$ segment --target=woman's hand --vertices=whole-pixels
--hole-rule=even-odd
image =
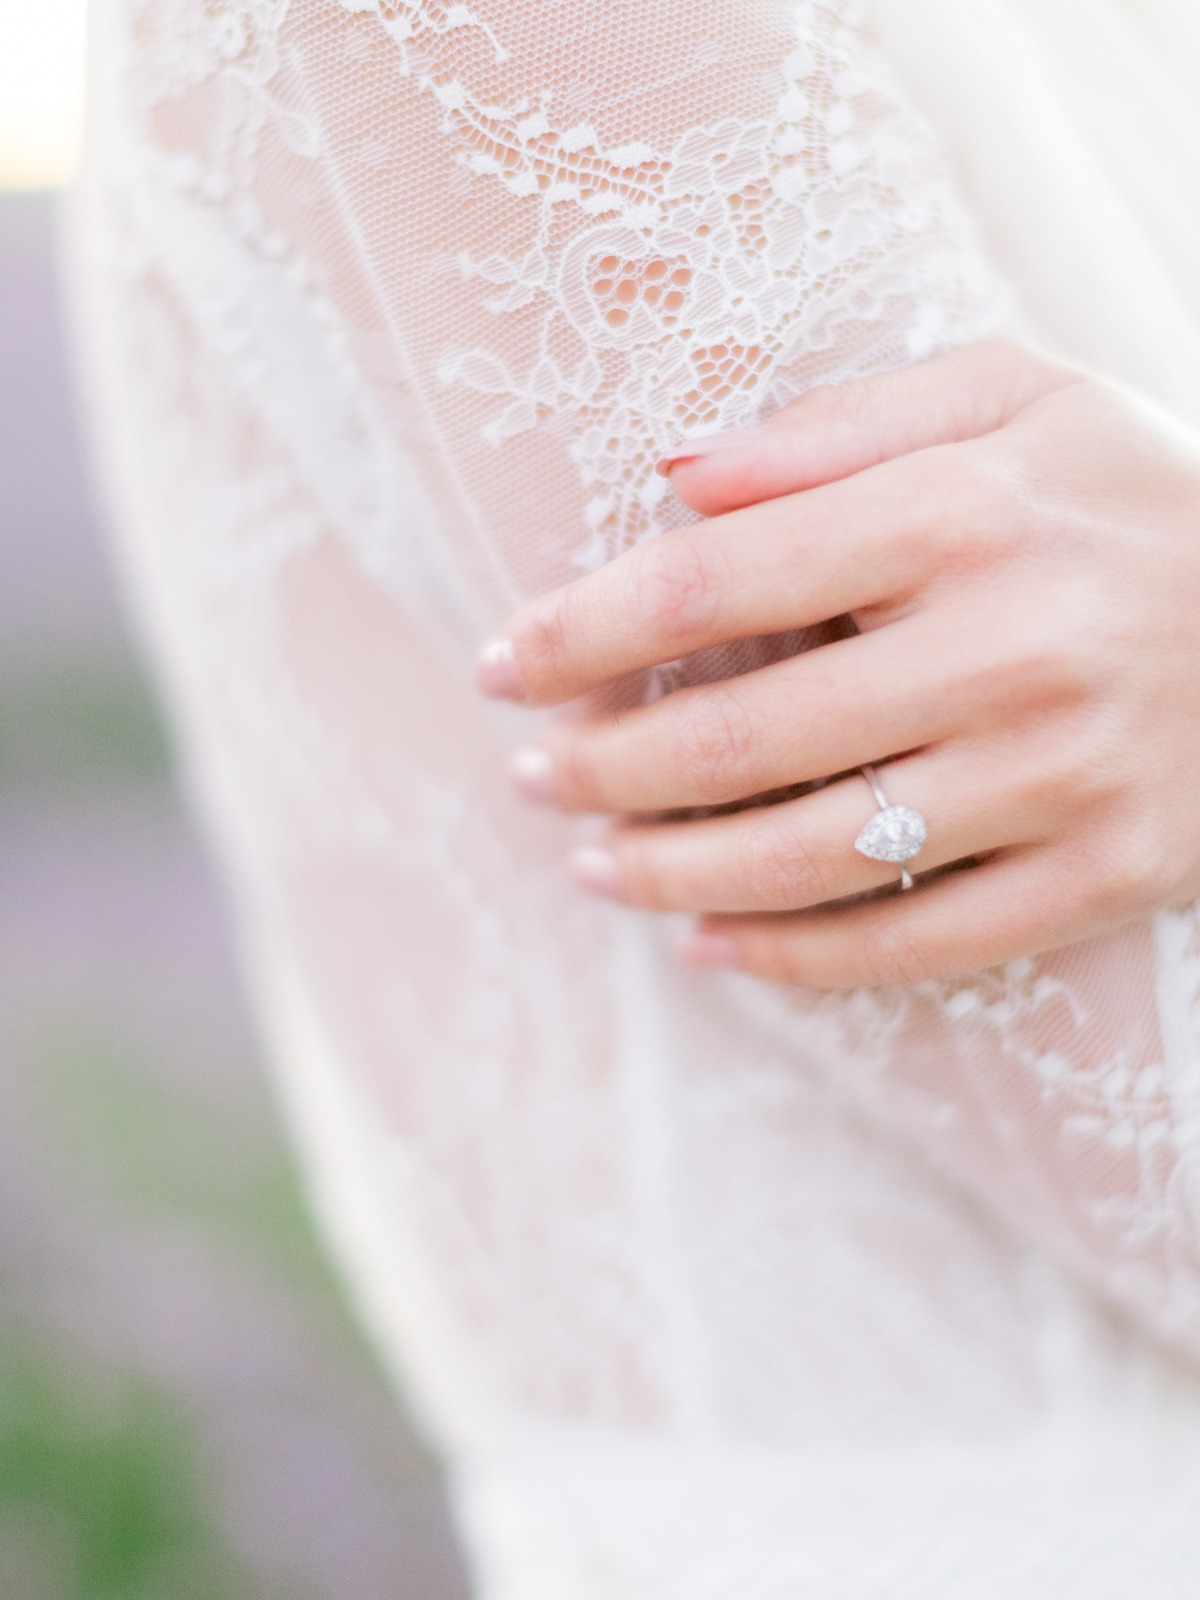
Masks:
[[[630,712],[555,726],[516,759],[515,774],[528,796],[575,811],[637,815],[721,804],[890,760],[881,778],[890,800],[923,812],[930,834],[913,872],[974,860],[905,894],[836,904],[897,880],[897,869],[858,855],[854,841],[876,808],[864,778],[853,774],[801,798],[692,822],[625,821],[575,858],[583,886],[653,910],[710,913],[681,952],[696,964],[735,966],[771,979],[821,988],[918,981],[967,972],[1092,936],[1200,894],[1200,441],[1119,388],[1006,343],[980,345],[892,375],[812,391],[760,428],[697,443],[664,464],[678,495],[709,519],[637,550],[521,611],[480,663],[484,691],[543,707],[571,700],[621,675],[736,639],[773,634],[851,613],[862,633],[723,683],[688,688]]]

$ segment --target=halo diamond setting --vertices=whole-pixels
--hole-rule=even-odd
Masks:
[[[901,865],[917,856],[926,842],[927,834],[925,821],[919,812],[902,805],[888,805],[871,818],[859,834],[855,847],[858,852],[871,859]]]

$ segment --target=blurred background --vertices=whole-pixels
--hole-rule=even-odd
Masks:
[[[0,0],[0,1598],[12,1600],[466,1600],[434,1462],[411,1433],[352,1321],[310,1223],[238,989],[220,893],[172,785],[170,752],[154,700],[124,629],[88,484],[59,319],[53,260],[58,197],[76,162],[82,93],[83,0]]]

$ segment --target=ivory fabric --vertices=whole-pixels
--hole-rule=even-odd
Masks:
[[[228,871],[255,991],[318,1205],[376,1341],[446,1454],[482,1600],[1182,1600],[1200,1588],[1200,922],[1187,907],[1108,939],[956,983],[821,999],[678,970],[669,922],[582,900],[561,869],[574,827],[513,800],[502,769],[526,718],[481,702],[471,683],[474,651],[518,603],[688,520],[652,467],[681,437],[752,421],[813,384],[879,371],[994,332],[1013,332],[1097,365],[1200,424],[1200,6],[1176,0],[427,0],[94,0],[90,158],[73,213],[70,260],[91,416],[129,585],[173,706],[194,795]],[[645,693],[767,659],[750,648],[631,687]]]

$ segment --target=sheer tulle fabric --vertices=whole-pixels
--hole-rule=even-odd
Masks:
[[[658,922],[579,900],[561,871],[570,828],[517,805],[500,775],[518,714],[481,705],[470,681],[475,647],[516,603],[683,521],[652,463],[682,436],[749,421],[809,386],[895,365],[998,330],[1027,331],[1137,383],[1200,422],[1200,226],[1186,204],[1200,164],[1200,26],[1191,3],[914,0],[864,10],[843,0],[556,0],[95,0],[92,148],[73,223],[76,300],[97,436],[130,580],[174,703],[197,798],[230,869],[254,979],[317,1199],[375,1333],[447,1450],[486,1600],[752,1599],[1190,1595],[1200,1559],[1200,926],[1193,911],[961,984],[817,1000],[679,972]],[[636,690],[764,659],[750,647]]]

